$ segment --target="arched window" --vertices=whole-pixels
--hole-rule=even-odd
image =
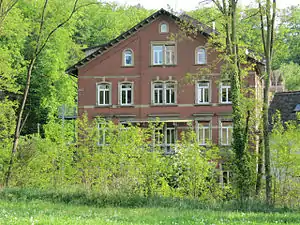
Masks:
[[[206,64],[207,62],[206,49],[203,47],[197,47],[195,51],[195,63],[201,65]]]
[[[168,33],[169,31],[169,27],[167,23],[166,22],[162,22],[161,24],[160,22],[160,33]]]
[[[133,51],[131,49],[127,49],[123,51],[123,66],[133,66],[134,64],[134,58]]]

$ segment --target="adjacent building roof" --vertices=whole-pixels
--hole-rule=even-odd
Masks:
[[[269,109],[269,123],[272,130],[272,118],[276,112],[278,110],[281,114],[282,121],[283,123],[291,120],[295,120],[296,122],[297,118],[296,113],[300,111],[300,91],[295,91],[291,92],[279,92],[275,93],[273,100],[271,102]]]
[[[152,22],[160,16],[165,15],[175,20],[176,21],[181,22],[185,21],[192,26],[196,27],[202,34],[206,36],[210,36],[213,33],[218,34],[215,30],[208,26],[198,21],[187,15],[183,15],[179,16],[179,17],[163,9],[160,9],[130,29],[120,35],[114,39],[105,44],[99,45],[100,46],[95,46],[84,49],[86,53],[86,57],[74,65],[70,67],[65,71],[68,73],[77,76],[78,70],[79,67],[84,65],[98,56],[102,54],[112,47],[116,45],[121,41],[124,40],[130,36],[138,31],[146,25]]]

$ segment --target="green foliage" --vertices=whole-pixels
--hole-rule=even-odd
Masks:
[[[18,190],[5,190],[0,193],[0,201],[1,209],[0,213],[1,223],[6,224],[47,224],[51,223],[58,224],[106,224],[122,224],[126,225],[133,224],[188,224],[192,225],[211,224],[268,224],[299,224],[300,220],[298,211],[277,210],[276,209],[270,210],[265,205],[262,211],[256,211],[261,205],[254,201],[252,207],[244,211],[239,208],[235,208],[228,205],[217,204],[213,206],[196,201],[191,201],[176,199],[154,198],[148,201],[139,201],[143,204],[133,204],[142,199],[138,199],[130,205],[128,199],[121,198],[116,200],[115,204],[109,204],[109,199],[106,200],[100,196],[92,196],[83,192],[75,192],[71,194],[67,194],[55,192],[40,192],[33,190]],[[107,204],[102,205],[102,201]]]
[[[287,90],[291,91],[295,91],[300,90],[300,65],[292,62],[290,63],[281,65],[280,69],[280,73],[283,75],[284,85]]]
[[[76,32],[74,36],[76,43],[90,47],[106,43],[107,42],[129,29],[150,15],[152,11],[145,10],[147,9],[132,6],[128,6],[130,7],[114,4],[110,4],[105,3],[87,7],[81,11],[77,18],[76,28]]]
[[[2,177],[3,179],[9,160],[9,155],[12,139],[12,135],[14,134],[15,124],[15,111],[16,105],[14,102],[10,101],[7,99],[1,100],[1,97],[0,99],[0,151],[0,186],[2,186],[3,182]]]
[[[299,189],[300,191],[300,163],[299,165],[300,157],[300,125],[295,121],[289,121],[283,125],[281,121],[280,114],[275,115],[275,124],[271,136],[271,140],[270,144],[271,148],[272,165],[271,163],[274,180],[274,199],[275,203],[289,207],[294,206],[299,206],[300,199],[299,198],[300,194]]]
[[[219,158],[218,148],[211,146],[207,148],[200,147],[196,142],[195,133],[190,130],[183,135],[181,141],[177,143],[175,153],[167,154],[158,146],[154,147],[151,141],[156,122],[147,128],[129,125],[128,127],[117,125],[99,118],[91,122],[85,115],[75,123],[77,136],[75,143],[72,132],[74,124],[70,122],[62,124],[51,122],[45,128],[45,138],[35,135],[26,136],[21,138],[15,161],[12,177],[11,185],[18,187],[37,187],[45,189],[80,188],[88,192],[101,194],[113,197],[121,194],[128,198],[136,196],[143,196],[147,198],[156,196],[165,197],[175,197],[186,198],[210,202],[224,199],[225,194],[230,190],[223,188],[218,179],[219,173],[216,169]],[[105,143],[100,142],[100,138],[105,134]]]

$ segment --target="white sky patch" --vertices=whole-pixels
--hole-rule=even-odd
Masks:
[[[176,11],[188,11],[193,10],[202,5],[203,7],[203,4],[199,5],[199,2],[203,2],[203,0],[105,0],[103,1],[111,2],[115,2],[123,4],[131,5],[135,5],[140,4],[146,8],[149,9],[158,9],[163,8],[167,10],[169,10],[168,5],[173,9]],[[296,5],[300,4],[300,0],[277,0],[277,7],[280,8],[285,8],[292,5]],[[246,5],[252,4],[254,7],[256,1],[254,0],[239,0],[239,4]]]

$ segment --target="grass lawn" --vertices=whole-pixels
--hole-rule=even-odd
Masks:
[[[0,200],[0,225],[23,224],[53,224],[57,225],[62,224],[72,224],[70,225],[85,224],[89,225],[96,224],[120,224],[124,225],[135,224],[185,224],[190,225],[195,224],[199,225],[204,224],[252,224],[300,224],[300,213],[258,213],[250,212],[244,213],[240,212],[220,211],[199,210],[193,209],[167,208],[101,208],[86,206],[75,205],[59,203],[53,203],[39,200],[25,201],[14,201]]]

